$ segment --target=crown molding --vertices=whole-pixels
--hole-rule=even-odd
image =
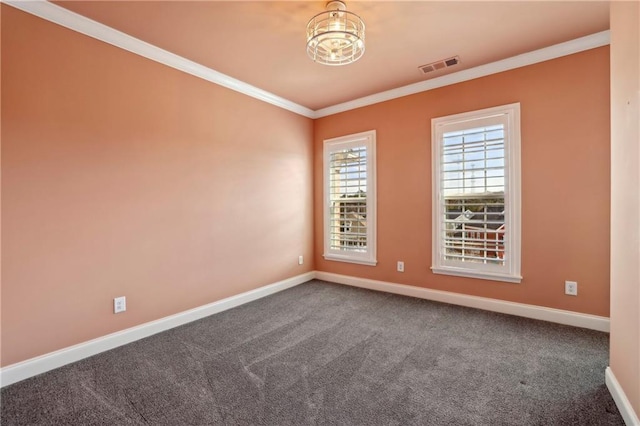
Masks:
[[[309,118],[314,118],[314,111],[310,109],[241,81],[141,40],[93,20],[44,0],[27,1],[7,0],[2,0],[2,2],[23,11],[104,42],[165,65],[194,76],[246,95]]]
[[[382,92],[324,108],[315,111],[269,92],[187,59],[71,11],[44,0],[0,0],[4,3],[23,11],[117,47],[213,83],[312,119],[320,118],[358,108],[462,82],[518,68],[610,44],[610,31],[608,30],[480,66]]]
[[[316,110],[313,118],[319,118],[378,103],[470,80],[550,60],[610,44],[610,30],[601,32],[547,47],[495,62],[464,70],[428,80],[393,89],[339,104]]]

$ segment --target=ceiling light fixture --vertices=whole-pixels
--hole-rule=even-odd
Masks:
[[[346,4],[339,0],[333,0],[326,4],[326,11],[316,15],[307,23],[307,53],[312,60],[322,64],[334,66],[344,65],[356,62],[365,52],[365,24],[359,16],[346,10]]]

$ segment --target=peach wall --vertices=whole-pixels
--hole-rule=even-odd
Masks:
[[[610,190],[609,51],[608,46],[494,75],[401,98],[319,119],[315,123],[315,262],[317,270],[366,278],[605,316],[609,316],[609,212]],[[431,177],[430,122],[431,118],[510,103],[521,102],[522,159],[522,284],[517,284],[431,274]],[[322,209],[322,142],[326,139],[373,129],[377,130],[378,264],[374,267],[323,260]],[[576,280],[579,285],[579,296],[564,296],[564,280]],[[405,273],[396,272],[396,263],[399,259],[405,262]]]
[[[2,362],[4,366],[313,270],[312,120],[297,115],[196,78],[42,20],[2,4]],[[128,312],[116,315],[112,314],[112,298],[127,296]],[[305,265],[297,266],[298,255],[305,255]]]
[[[611,202],[611,311],[610,366],[636,413],[640,418],[640,124],[640,2],[611,2],[611,122],[612,126],[611,141],[612,183]]]

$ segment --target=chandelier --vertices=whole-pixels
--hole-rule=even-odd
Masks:
[[[307,53],[312,60],[322,64],[334,66],[344,65],[356,62],[365,52],[365,24],[359,16],[346,10],[346,4],[339,0],[333,0],[326,4],[326,11],[318,14],[311,18],[307,25]]]

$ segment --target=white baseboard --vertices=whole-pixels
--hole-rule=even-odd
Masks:
[[[617,407],[621,414],[627,426],[640,426],[640,420],[633,408],[624,391],[620,385],[610,367],[607,367],[605,371],[605,382],[607,387],[615,402]]]
[[[609,331],[609,318],[549,308],[417,287],[317,271],[312,271],[247,292],[183,312],[143,324],[11,365],[0,369],[0,388],[28,378],[155,334],[241,305],[295,286],[315,278],[322,280],[380,291],[425,299],[558,323],[607,332]]]
[[[100,353],[138,340],[169,329],[221,312],[301,284],[314,278],[315,273],[312,271],[246,292],[205,305],[101,337],[8,366],[0,369],[0,388],[28,378]]]
[[[609,332],[609,318],[563,310],[481,297],[400,284],[342,275],[331,273],[316,271],[315,275],[316,279],[374,290],[419,298],[513,315],[600,331]]]

